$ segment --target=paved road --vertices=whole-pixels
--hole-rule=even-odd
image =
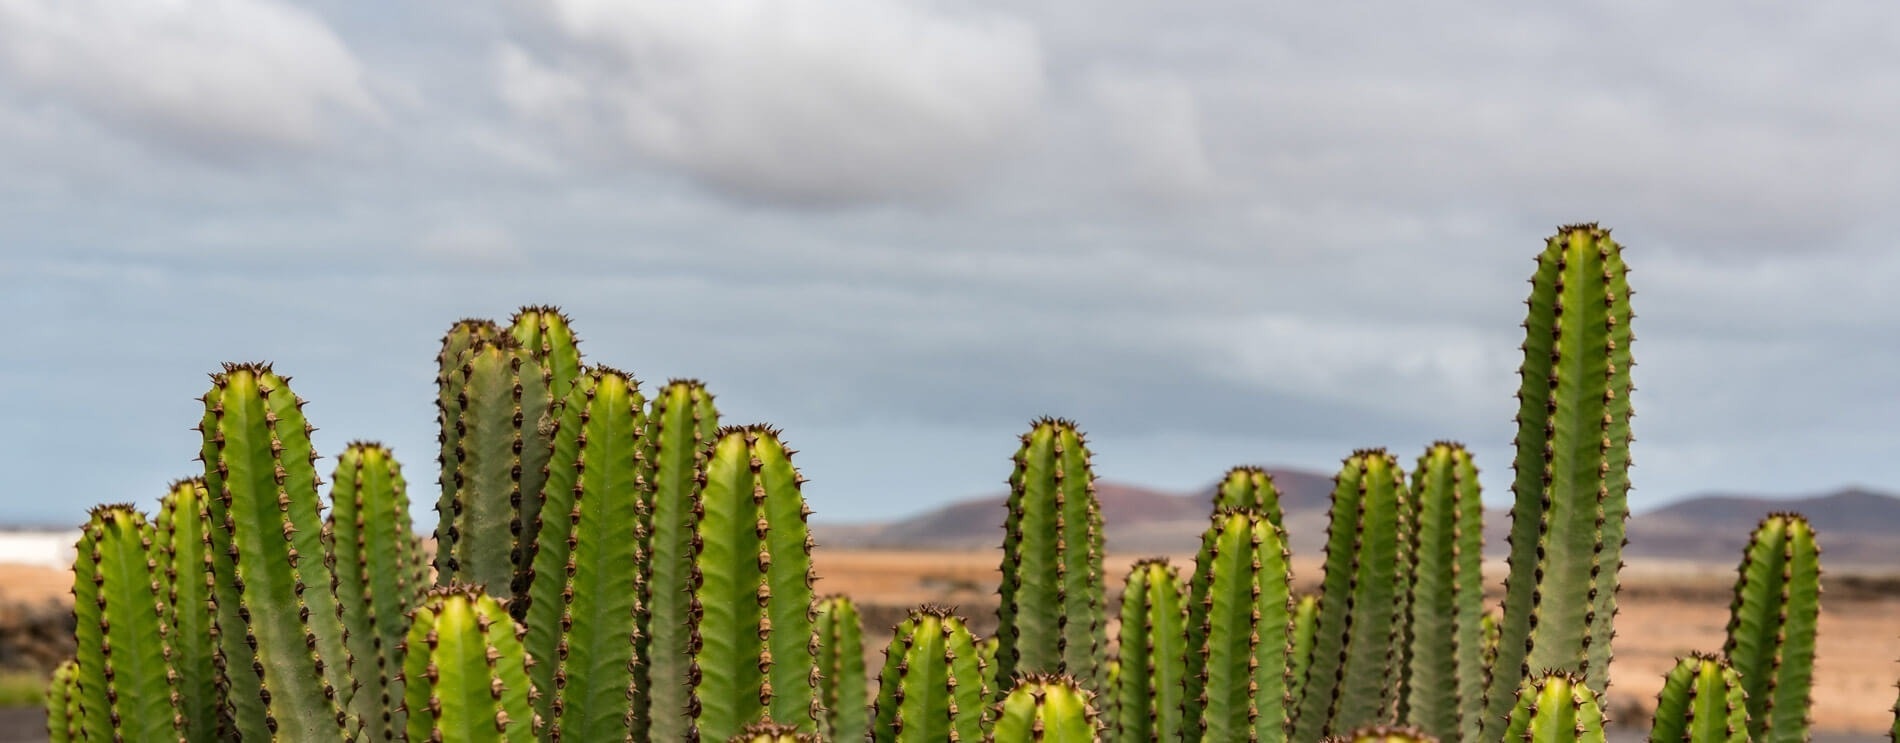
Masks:
[[[0,708],[0,743],[46,743],[45,720],[43,710],[31,706],[21,708]]]

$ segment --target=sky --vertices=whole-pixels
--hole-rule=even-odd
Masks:
[[[1068,415],[1089,431],[1098,476],[1163,488],[1194,489],[1242,462],[1331,470],[1355,447],[1385,446],[1408,462],[1432,439],[1461,439],[1476,451],[1491,504],[1505,505],[1525,282],[1544,240],[1562,223],[1601,221],[1626,247],[1636,294],[1634,504],[1640,510],[1706,490],[1801,496],[1851,484],[1900,492],[1900,95],[1900,3],[1435,3],[819,0],[311,0],[0,0],[0,303],[13,339],[0,350],[0,522],[70,524],[99,501],[153,502],[171,479],[196,472],[198,398],[221,361],[271,360],[305,399],[326,474],[346,441],[381,439],[405,462],[423,530],[435,482],[434,356],[441,331],[462,316],[505,318],[523,303],[556,303],[571,313],[589,359],[629,370],[650,385],[686,375],[708,381],[727,420],[783,426],[820,521],[882,520],[1001,488],[1018,435],[1037,415]]]

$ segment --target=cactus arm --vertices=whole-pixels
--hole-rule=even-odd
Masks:
[[[447,564],[453,553],[454,535],[450,530],[456,497],[460,489],[455,478],[460,466],[462,415],[465,404],[466,378],[461,373],[465,357],[476,343],[492,341],[504,333],[493,321],[482,319],[464,319],[454,323],[442,339],[437,359],[437,412],[439,453],[440,491],[436,507],[439,517],[436,541],[435,571],[445,583],[453,573]]]
[[[1164,558],[1137,562],[1128,575],[1121,606],[1120,664],[1122,672],[1114,685],[1114,711],[1115,739],[1125,741],[1178,740],[1182,729],[1181,708],[1187,661],[1186,653],[1187,595],[1179,574]]]
[[[1044,418],[1035,423],[1016,455],[1006,525],[999,620],[999,665],[1005,678],[1028,672],[1066,672],[1090,690],[1102,687],[1106,655],[1106,609],[1101,516],[1094,492],[1086,442],[1071,421]]]
[[[816,580],[811,560],[813,541],[806,522],[810,514],[800,490],[804,479],[792,465],[789,452],[777,435],[760,435],[752,445],[753,459],[759,463],[755,472],[762,522],[769,524],[757,559],[764,571],[764,591],[759,596],[770,632],[766,648],[771,664],[767,679],[772,693],[769,717],[805,732],[814,732],[822,710],[816,695],[817,682],[815,637],[813,631],[813,587]]]
[[[333,474],[329,525],[337,591],[351,655],[357,665],[352,671],[358,686],[352,710],[370,740],[390,740],[403,728],[400,687],[395,682],[402,660],[396,652],[408,629],[407,614],[424,587],[415,580],[416,547],[409,512],[409,501],[399,462],[386,447],[370,442],[348,443]]]
[[[508,332],[535,363],[543,378],[541,383],[547,388],[545,397],[537,396],[530,389],[524,398],[522,427],[524,439],[535,439],[541,420],[559,415],[552,407],[564,401],[583,373],[580,351],[568,317],[554,306],[524,306],[511,318]],[[532,571],[535,550],[538,546],[539,514],[542,504],[542,482],[540,478],[547,464],[545,457],[551,444],[543,437],[537,446],[529,446],[522,451],[522,475],[519,499],[515,502],[514,547],[511,553],[514,572],[513,596],[525,594],[533,580]],[[526,605],[511,606],[521,616],[525,616]]]
[[[1093,743],[1099,739],[1099,723],[1091,703],[1091,695],[1071,677],[1033,674],[1020,678],[999,706],[998,719],[989,740],[995,743]]]
[[[183,721],[179,735],[190,743],[207,743],[218,739],[219,697],[215,670],[216,640],[211,613],[212,563],[208,548],[209,532],[208,496],[202,478],[192,478],[175,482],[164,497],[156,521],[157,554],[166,587],[165,618],[170,630],[171,666],[175,672],[178,697],[175,703]]]
[[[1213,505],[1214,510],[1250,508],[1260,513],[1277,526],[1282,526],[1281,496],[1269,473],[1261,467],[1243,466],[1229,469],[1216,489]]]
[[[458,447],[451,458],[458,464],[452,478],[457,487],[449,517],[448,540],[438,548],[448,550],[447,569],[437,580],[487,586],[496,597],[509,597],[516,583],[516,564],[521,549],[516,543],[524,510],[538,514],[538,504],[551,444],[539,423],[551,406],[546,370],[508,335],[492,341],[476,342],[462,358],[463,364],[455,376],[463,391]]]
[[[1190,623],[1202,625],[1202,644],[1190,652],[1198,656],[1197,670],[1187,676],[1183,697],[1197,699],[1198,717],[1184,722],[1187,741],[1263,740],[1285,741],[1288,633],[1290,626],[1290,571],[1283,533],[1260,513],[1245,509],[1221,511],[1214,516],[1209,529],[1209,560],[1197,566],[1195,580],[1205,603],[1191,607]]]
[[[1414,583],[1409,608],[1411,614],[1407,716],[1404,720],[1433,736],[1448,740],[1474,738],[1479,734],[1483,682],[1482,639],[1482,510],[1476,468],[1463,446],[1442,442],[1433,445],[1420,457],[1412,483],[1416,511]]]
[[[128,505],[107,505],[93,509],[77,543],[73,586],[78,654],[78,686],[85,699],[82,729],[86,739],[100,741],[176,739],[174,697],[176,691],[168,665],[168,628],[163,620],[163,586],[155,557],[153,530],[143,515]]]
[[[1000,641],[995,635],[981,639],[977,646],[977,651],[982,662],[984,686],[992,692],[1000,691],[997,672],[998,666],[996,655]]]
[[[557,307],[541,305],[522,307],[510,320],[509,333],[535,358],[543,363],[551,374],[550,390],[555,400],[565,400],[569,391],[583,373],[578,339],[573,331],[570,319]]]
[[[51,743],[73,743],[84,740],[84,733],[81,727],[85,714],[79,709],[78,662],[69,658],[54,669],[45,691],[45,702],[48,737]]]
[[[1604,718],[1596,696],[1581,678],[1563,673],[1552,674],[1526,679],[1517,695],[1512,709],[1504,724],[1504,740],[1530,743],[1605,743]]]
[[[1819,610],[1820,552],[1811,527],[1803,517],[1793,514],[1772,514],[1756,528],[1739,567],[1724,652],[1741,679],[1747,698],[1750,737],[1761,743],[1800,743],[1808,738],[1811,686]]]
[[[816,626],[821,704],[825,712],[821,733],[833,739],[854,741],[863,739],[869,730],[866,669],[864,663],[861,618],[853,602],[844,595],[832,595],[818,600]]]
[[[1314,594],[1304,594],[1295,597],[1289,644],[1288,673],[1289,687],[1288,691],[1289,711],[1300,703],[1313,652],[1318,616],[1318,596]]]
[[[718,414],[704,385],[693,380],[672,380],[653,398],[645,438],[653,450],[654,472],[646,493],[650,506],[649,560],[646,566],[649,599],[641,630],[648,643],[651,737],[655,740],[681,740],[686,736],[688,693],[688,629],[690,622],[691,587],[688,581],[692,556],[692,504],[697,492],[697,481],[718,426]]]
[[[404,689],[408,740],[450,743],[526,743],[537,740],[538,720],[530,707],[531,685],[526,672],[528,661],[520,640],[520,629],[499,603],[477,588],[458,585],[431,590],[414,613],[404,646]]]
[[[1395,644],[1399,639],[1402,544],[1400,522],[1405,500],[1403,475],[1394,459],[1383,450],[1362,450],[1347,459],[1336,482],[1328,536],[1319,622],[1302,698],[1293,719],[1293,741],[1316,741],[1333,731],[1342,731],[1378,721],[1392,701],[1390,688],[1396,661]]]
[[[1749,740],[1745,697],[1738,674],[1720,657],[1697,655],[1683,658],[1667,675],[1659,696],[1649,740],[1653,743],[1745,743]]]
[[[974,640],[962,619],[940,606],[926,606],[912,611],[897,629],[887,650],[876,706],[876,724],[869,739],[875,743],[889,743],[980,739],[987,696]]]

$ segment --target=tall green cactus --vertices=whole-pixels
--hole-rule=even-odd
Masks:
[[[980,740],[985,709],[990,700],[983,663],[974,638],[962,619],[943,607],[928,605],[912,611],[898,627],[886,651],[875,706],[875,721],[868,739],[874,743],[916,743],[951,740]],[[831,738],[838,741],[859,739],[836,734]]]
[[[1089,452],[1084,438],[1073,422],[1049,417],[1036,421],[1015,456],[1004,536],[999,611],[998,678],[1009,679],[1024,673],[1067,673],[1092,692],[1103,687],[1107,647],[1102,518],[1095,495]]]
[[[1309,593],[1295,596],[1289,646],[1288,669],[1289,688],[1287,696],[1290,704],[1296,706],[1300,703],[1315,644],[1319,612],[1319,595]]]
[[[835,594],[818,600],[815,616],[820,698],[824,713],[820,733],[835,740],[861,740],[868,733],[868,686],[864,657],[861,620],[857,607],[846,595]]]
[[[216,376],[205,398],[202,456],[209,499],[221,681],[236,736],[247,740],[330,741],[355,734],[355,725],[347,713],[354,684],[344,628],[325,557],[315,461],[301,401],[283,378],[263,364],[229,364]]]
[[[77,545],[73,586],[78,654],[77,686],[81,699],[83,735],[91,741],[144,741],[177,739],[175,698],[176,690],[167,660],[169,628],[164,620],[164,590],[157,564],[153,530],[143,514],[130,505],[116,504],[92,508]]]
[[[581,354],[569,318],[556,307],[544,305],[522,307],[510,320],[508,332],[542,368],[546,375],[550,402],[555,405],[567,400],[569,393],[582,374]],[[543,501],[539,488],[527,493],[527,488],[537,488],[533,482],[525,482],[521,500],[515,505],[517,530],[514,536],[516,548],[510,553],[515,573],[512,595],[526,594],[532,581],[532,572],[541,521],[539,517]],[[519,617],[525,616],[527,605],[510,606]],[[528,419],[524,424],[537,425],[539,419]],[[551,419],[557,414],[550,409],[547,416]]]
[[[78,686],[79,670],[76,659],[67,659],[54,669],[45,691],[48,736],[51,743],[74,743],[84,740],[84,713],[80,706],[82,695]]]
[[[537,515],[552,442],[542,421],[552,408],[552,375],[546,366],[510,335],[489,339],[476,339],[448,373],[445,393],[454,390],[459,409],[452,449],[443,451],[444,479],[455,488],[439,515],[436,564],[438,585],[455,582],[486,586],[497,598],[511,598],[516,587],[532,581],[530,575],[517,575],[517,563],[527,559],[529,546],[519,540],[527,528],[522,517]],[[525,600],[511,607],[518,613],[527,609]]]
[[[550,738],[589,741],[644,738],[647,683],[637,675],[644,643],[636,624],[646,589],[640,565],[645,561],[642,484],[652,474],[645,442],[645,403],[636,381],[621,371],[594,366],[574,385],[554,427],[554,449],[547,478],[545,507],[540,511],[543,543],[535,557],[525,644],[534,661],[532,676],[541,694],[534,704]]]
[[[1747,698],[1748,732],[1755,743],[1802,743],[1808,739],[1811,691],[1819,612],[1821,551],[1809,522],[1799,514],[1779,513],[1766,517],[1755,530],[1739,565],[1724,653],[1740,677]]]
[[[430,590],[415,611],[403,648],[403,686],[407,719],[407,740],[447,743],[531,743],[536,740],[539,723],[530,706],[531,686],[527,673],[528,660],[520,639],[522,630],[499,603],[477,587],[454,585]]]
[[[1604,718],[1597,696],[1580,677],[1569,673],[1555,672],[1525,680],[1504,723],[1504,741],[1605,743]]]
[[[1252,466],[1239,466],[1231,469],[1224,475],[1215,492],[1213,510],[1218,511],[1224,508],[1251,508],[1266,517],[1277,526],[1282,526],[1281,495],[1270,474],[1263,468]]]
[[[642,633],[648,643],[651,731],[653,740],[683,740],[689,726],[689,631],[691,616],[692,511],[700,477],[718,427],[718,415],[707,387],[695,380],[671,380],[652,398],[644,438],[652,450],[653,473],[645,492],[650,510],[649,558],[644,568],[650,597],[640,621]]]
[[[1164,557],[1136,562],[1127,576],[1121,602],[1119,647],[1122,670],[1114,686],[1114,740],[1121,741],[1178,740],[1182,733],[1183,685],[1186,681],[1189,650],[1187,646],[1188,590],[1179,573]]]
[[[1256,740],[1270,742],[1286,740],[1289,631],[1292,625],[1291,574],[1284,533],[1263,515],[1250,509],[1225,509],[1215,514],[1203,540],[1204,549],[1193,578],[1189,603],[1189,658],[1184,691],[1184,741]]]
[[[1027,674],[1016,679],[1013,688],[998,706],[993,730],[989,740],[993,743],[1096,743],[1102,728],[1093,704],[1094,695],[1072,677],[1049,674]]]
[[[713,444],[693,510],[694,541],[689,710],[693,718],[687,740],[718,740],[731,736],[747,724],[767,718],[813,733],[819,712],[814,677],[816,673],[812,610],[811,536],[806,522],[809,512],[800,491],[802,480],[776,430],[762,426],[722,428]]]
[[[1483,702],[1482,507],[1477,469],[1468,451],[1460,444],[1438,441],[1420,457],[1411,481],[1415,523],[1412,529],[1414,564],[1410,610],[1406,722],[1433,736],[1448,740],[1476,740],[1481,731]]]
[[[346,445],[331,479],[331,510],[325,528],[334,565],[336,591],[354,665],[351,674],[357,684],[352,710],[369,740],[393,740],[404,728],[400,685],[396,683],[402,659],[398,649],[409,628],[408,613],[428,586],[420,584],[414,568],[421,558],[410,515],[410,503],[400,465],[388,448],[378,443],[358,441]]]
[[[1589,224],[1563,227],[1540,256],[1530,295],[1520,390],[1510,555],[1499,654],[1487,686],[1486,739],[1498,740],[1498,724],[1513,704],[1512,694],[1535,669],[1576,671],[1599,696],[1607,689],[1616,594],[1628,513],[1632,318],[1627,272],[1620,247],[1604,229]]]
[[[441,517],[435,535],[437,549],[434,567],[442,582],[450,579],[445,562],[448,556],[444,548],[449,544],[445,528],[453,523],[447,517],[453,513],[458,496],[463,490],[455,476],[459,468],[458,453],[462,449],[461,438],[464,427],[463,414],[468,402],[466,395],[467,378],[461,373],[465,358],[477,343],[490,343],[506,334],[493,320],[466,318],[454,322],[441,340],[437,358],[437,398],[439,493],[435,510]]]
[[[1667,675],[1659,696],[1649,740],[1653,743],[1746,743],[1750,740],[1742,680],[1733,668],[1719,657],[1696,654],[1681,659]]]
[[[170,666],[175,674],[176,706],[182,722],[178,735],[190,743],[207,743],[221,738],[218,726],[221,701],[216,682],[217,639],[213,631],[212,607],[213,569],[208,545],[210,537],[209,497],[201,477],[175,481],[162,499],[155,530],[157,558],[163,576],[166,595],[165,620],[169,628]]]
[[[1401,574],[1407,545],[1402,526],[1409,497],[1397,460],[1383,450],[1361,450],[1346,459],[1335,483],[1315,644],[1300,702],[1293,717],[1292,739],[1304,743],[1382,720],[1392,703],[1404,617],[1400,613],[1407,576]]]

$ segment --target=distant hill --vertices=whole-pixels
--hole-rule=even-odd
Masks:
[[[1735,494],[1711,494],[1688,498],[1668,506],[1631,517],[1629,556],[1725,564],[1735,561],[1754,526],[1769,513],[1786,510],[1803,513],[1815,524],[1830,566],[1900,566],[1900,497],[1859,489],[1848,489],[1819,496],[1788,499]],[[1109,548],[1116,553],[1177,554],[1193,552],[1207,520],[1215,484],[1183,494],[1106,480],[1097,482],[1097,495],[1102,504]],[[820,544],[846,548],[995,549],[1001,542],[1005,497],[1000,494],[965,500],[893,523],[813,527]],[[1282,506],[1292,548],[1297,553],[1312,555],[1322,551],[1328,519],[1326,508],[1332,485],[1331,476],[1294,469],[1269,469],[1283,495]],[[1486,515],[1486,554],[1500,557],[1507,551],[1508,511],[1488,508]]]

